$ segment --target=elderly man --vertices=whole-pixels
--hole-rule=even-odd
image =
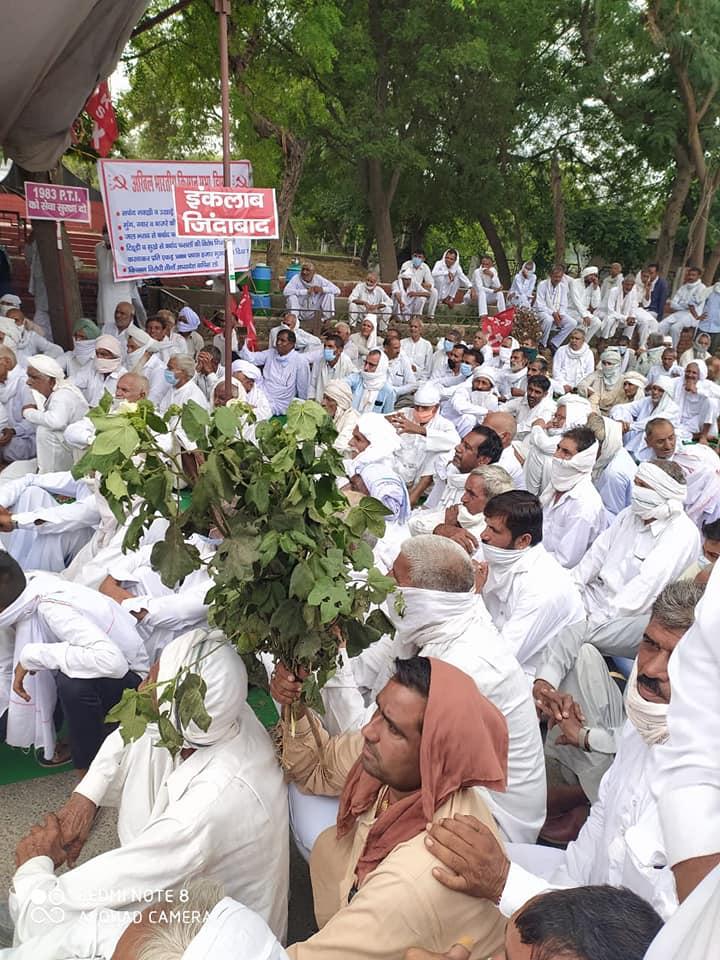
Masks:
[[[300,325],[297,315],[292,312],[286,312],[280,324],[270,330],[269,337],[269,348],[275,348],[277,339],[280,332],[287,330],[292,330],[296,338],[296,343],[295,348],[298,353],[304,354],[310,351],[316,351],[322,347],[322,340],[318,337],[304,330]]]
[[[495,431],[500,438],[503,450],[497,465],[504,468],[510,476],[516,489],[525,489],[525,482],[523,472],[523,465],[515,452],[514,442],[517,430],[517,422],[514,416],[508,412],[498,410],[487,413],[482,421],[483,425]]]
[[[46,762],[55,756],[55,732],[53,717],[56,699],[62,704],[74,767],[84,773],[109,732],[104,720],[107,713],[120,699],[124,689],[137,687],[149,666],[145,647],[135,628],[133,619],[112,602],[86,587],[68,584],[57,576],[42,572],[26,575],[10,554],[0,554],[0,629],[15,628],[13,661],[15,666],[8,713],[7,740],[12,745],[26,748],[34,745],[43,749]]]
[[[678,379],[675,390],[674,399],[679,411],[678,420],[678,431],[682,439],[703,443],[707,443],[713,423],[717,426],[717,417],[713,400],[699,390],[698,385],[707,378],[707,368],[703,360],[691,360],[685,367],[684,377]]]
[[[696,329],[702,314],[705,301],[710,291],[702,282],[702,268],[695,266],[688,266],[685,271],[684,282],[667,304],[665,310],[666,314],[665,318],[658,318],[659,322],[658,330],[662,335],[671,334],[673,345],[676,349],[682,332],[686,328]]]
[[[555,349],[561,346],[570,332],[577,324],[576,320],[570,315],[568,307],[568,283],[563,266],[556,265],[552,267],[549,277],[538,284],[535,307],[542,325],[541,344],[547,348],[551,331],[556,328],[557,333],[550,342]]]
[[[266,394],[261,371],[258,367],[248,361],[240,359],[233,362],[232,369],[232,379],[239,384],[240,390],[238,395],[242,402],[248,404],[252,409],[257,422],[268,420],[272,417],[272,410],[270,402]],[[215,389],[215,397],[217,398],[219,383]],[[250,436],[254,437],[254,430]],[[250,426],[248,430],[253,430]]]
[[[523,465],[523,476],[524,482],[521,488],[525,489],[539,497],[551,482],[551,466],[563,431],[578,427],[584,427],[591,408],[588,400],[571,393],[562,395],[558,400],[556,410],[552,418],[548,422],[536,421],[528,438],[527,449]]]
[[[218,348],[212,345],[202,347],[196,357],[196,367],[195,382],[201,390],[209,403],[212,398],[214,389],[224,376],[224,368],[222,364],[222,357]]]
[[[250,351],[245,344],[245,335],[237,334],[241,345],[240,358],[248,361],[263,369],[264,387],[274,415],[284,415],[293,399],[298,398],[307,399],[310,377],[310,370],[308,360],[296,352],[296,334],[291,330],[283,330],[278,334],[275,347],[264,351]]]
[[[308,398],[321,402],[328,385],[335,380],[344,380],[355,372],[355,366],[349,356],[344,351],[343,341],[338,334],[327,334],[324,338],[322,351],[318,350],[307,357],[312,364],[312,371],[308,391]]]
[[[587,343],[586,330],[579,326],[570,333],[567,344],[562,346],[556,351],[553,362],[553,377],[562,387],[565,392],[571,392],[583,380],[593,372],[595,363],[594,356]]]
[[[638,301],[638,291],[635,285],[634,277],[630,275],[622,280],[622,283],[610,291],[607,307],[607,314],[603,324],[602,335],[605,340],[617,335],[626,335],[631,339],[636,329],[638,334],[638,347],[643,350],[646,348],[648,337],[657,327],[656,321],[650,312],[642,307]]]
[[[524,441],[531,431],[533,424],[536,420],[547,421],[551,419],[555,412],[557,406],[550,395],[551,383],[546,376],[530,376],[527,383],[526,395],[521,398],[515,398],[502,405],[501,411],[514,415],[517,424],[516,435],[518,441]]]
[[[286,310],[297,317],[300,322],[306,319],[311,320],[329,320],[334,316],[335,310],[334,298],[340,294],[339,288],[316,272],[314,264],[310,261],[304,261],[301,265],[300,273],[293,276],[284,288],[283,293],[286,299]]]
[[[533,304],[536,282],[537,284],[536,267],[534,261],[527,261],[522,264],[521,268],[514,276],[507,299],[509,305],[524,308],[530,308]]]
[[[482,256],[479,267],[473,272],[471,280],[471,287],[466,297],[466,302],[477,303],[478,311],[478,316],[487,316],[489,306],[494,305],[498,313],[506,309],[506,305],[501,282],[492,257],[486,254]]]
[[[427,487],[427,480],[431,480],[432,486],[423,509],[429,510],[444,509],[459,502],[464,489],[465,478],[470,471],[479,465],[497,463],[500,457],[502,449],[500,439],[491,428],[482,425],[474,428],[466,434],[455,447],[454,454],[449,463],[438,458],[434,472],[430,478],[422,476],[420,481],[411,492],[411,502],[416,503]]]
[[[388,364],[387,356],[379,347],[368,352],[361,371],[350,374],[346,379],[351,388],[353,396],[353,407],[360,413],[375,413],[389,414],[394,410],[396,397],[395,391],[389,381]]]
[[[126,349],[127,343],[128,330],[131,326],[137,323],[135,313],[135,309],[132,303],[125,301],[119,301],[114,308],[113,316],[106,321],[102,327],[102,333],[117,338]]]
[[[400,286],[404,288],[404,294],[400,294],[407,303],[411,316],[418,316],[424,312],[429,318],[433,320],[438,300],[438,292],[434,285],[432,274],[429,266],[425,261],[425,252],[419,248],[412,251],[411,259],[404,262],[401,266],[398,279]],[[409,281],[406,287],[402,280]]]
[[[56,361],[40,354],[28,359],[27,382],[30,388],[45,399],[41,409],[34,404],[23,407],[22,414],[27,421],[35,426],[38,468],[39,473],[69,470],[74,461],[72,450],[64,438],[64,431],[71,424],[82,418],[88,410],[88,404],[80,391],[71,383],[65,379],[63,371]]]
[[[497,392],[501,401],[506,401],[515,397],[522,397],[526,391],[528,371],[528,356],[522,348],[512,349],[509,366],[497,372]]]
[[[410,336],[401,340],[401,350],[408,358],[418,381],[424,381],[430,378],[431,367],[433,356],[433,347],[429,340],[423,338],[423,323],[419,317],[414,317],[410,320],[409,327]]]
[[[353,288],[348,299],[348,312],[351,323],[359,324],[368,313],[373,314],[376,320],[378,331],[386,331],[392,308],[392,301],[378,281],[378,275],[374,272],[369,272],[364,280],[357,283]]]
[[[0,470],[12,462],[33,460],[36,452],[35,427],[23,415],[23,408],[33,405],[34,401],[26,380],[25,371],[18,365],[14,351],[8,346],[0,345],[0,404],[4,411],[4,421],[0,430]]]
[[[393,414],[388,418],[399,434],[398,445],[394,455],[395,468],[412,491],[426,476],[431,478],[440,462],[448,458],[460,439],[459,435],[451,422],[440,414],[440,392],[435,384],[423,383],[416,390],[411,409]],[[424,485],[423,492],[430,487],[430,479]],[[414,505],[422,494],[415,496]]]
[[[673,399],[674,383],[670,377],[663,376],[649,387],[649,395],[615,407],[611,411],[610,416],[621,423],[624,437],[624,444],[629,453],[636,459],[641,459],[646,448],[645,437],[645,428],[649,421],[659,417],[670,420],[675,425],[679,420],[679,411]]]
[[[483,511],[487,500],[498,494],[513,489],[512,480],[504,469],[497,464],[484,464],[471,470],[466,479],[463,492],[459,502],[448,507],[435,510],[415,510],[408,524],[408,530],[412,536],[431,533],[451,539],[458,543],[472,556],[477,553],[480,544],[479,537],[485,527],[485,521]]]
[[[584,329],[587,344],[599,332],[602,325],[602,321],[596,312],[600,304],[600,291],[598,281],[598,267],[589,266],[583,269],[579,278],[570,279],[568,283],[568,308],[569,316],[575,320],[576,324]]]
[[[31,356],[40,354],[59,361],[63,355],[62,347],[48,340],[35,330],[30,322],[21,310],[12,308],[6,312],[6,316],[15,326],[15,342],[12,346],[16,354],[18,361],[22,366],[26,366]]]
[[[443,890],[432,877],[432,858],[424,846],[425,824],[456,812],[471,813],[494,830],[492,815],[486,805],[487,792],[505,789],[509,731],[501,712],[478,692],[475,680],[456,667],[435,657],[419,656],[396,661],[395,670],[376,696],[376,710],[363,728],[330,738],[317,721],[311,727],[301,701],[296,704],[294,736],[286,725],[282,734],[287,777],[308,795],[341,797],[336,825],[321,833],[314,845],[310,862],[316,917],[321,930],[305,942],[288,947],[290,960],[311,960],[316,957],[361,960],[380,956],[400,960],[409,943],[419,940],[433,949],[443,949],[463,934],[471,937],[482,957],[502,943],[502,928],[494,905],[474,903]]]
[[[533,675],[546,645],[565,627],[583,618],[582,600],[570,576],[542,546],[543,513],[538,498],[523,491],[511,491],[492,498],[484,507],[486,527],[481,536],[484,560],[477,571],[476,584],[507,648],[513,653],[528,674]]]
[[[592,480],[602,500],[609,523],[620,512],[630,506],[634,479],[637,468],[636,463],[625,449],[622,442],[622,429],[618,422],[594,413],[587,417],[587,427],[592,430],[599,444],[599,452],[592,470]]]
[[[677,353],[671,346],[665,345],[662,350],[659,361],[653,363],[647,372],[647,385],[650,386],[662,376],[666,376],[674,379],[682,377],[684,370],[682,366],[677,362]]]
[[[123,349],[120,342],[116,337],[108,335],[102,335],[94,341],[95,347],[95,357],[93,362],[83,367],[82,371],[73,378],[75,384],[82,392],[91,408],[97,406],[105,392],[115,396],[117,383],[126,371],[122,364]]]
[[[396,394],[398,406],[407,406],[412,402],[411,398],[418,385],[418,381],[410,361],[401,349],[401,342],[399,336],[392,336],[388,334],[385,339],[384,350],[388,360],[388,379]]]
[[[600,286],[601,304],[606,307],[611,291],[620,287],[624,281],[623,268],[621,262],[611,262],[608,274],[604,277]]]
[[[188,354],[172,354],[168,360],[166,369],[165,378],[170,388],[163,397],[158,407],[160,413],[165,413],[172,406],[182,406],[191,400],[208,410],[208,402],[204,394],[195,381],[195,359]]]
[[[111,734],[66,804],[57,811],[63,849],[58,859],[73,866],[89,834],[100,806],[119,806],[118,833],[121,845],[55,877],[49,860],[28,860],[26,872],[46,874],[43,886],[47,902],[61,908],[65,919],[80,919],[85,912],[104,907],[133,911],[149,897],[203,877],[223,884],[226,892],[259,913],[278,937],[284,938],[287,915],[288,856],[287,835],[287,795],[270,739],[246,704],[247,674],[242,661],[219,633],[199,630],[185,634],[166,647],[150,678],[159,684],[158,696],[168,683],[186,671],[199,674],[206,686],[205,705],[211,724],[204,730],[181,714],[172,716],[183,738],[183,747],[174,759],[166,749],[157,747],[158,728],[151,723],[140,738],[124,744],[119,730]],[[47,913],[33,911],[33,903],[13,894],[10,907],[20,942],[48,929]]]
[[[469,380],[459,385],[453,392],[451,397],[443,403],[443,412],[453,423],[462,436],[476,425],[483,422],[489,411],[497,411],[499,402],[495,386],[499,372],[493,367],[476,365],[473,369]],[[512,421],[513,437],[515,426],[514,419],[508,415]]]

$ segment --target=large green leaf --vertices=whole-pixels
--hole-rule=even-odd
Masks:
[[[205,437],[206,430],[210,423],[210,417],[207,411],[194,401],[190,400],[182,408],[181,422],[182,428],[187,435],[189,439],[196,442]]]
[[[287,412],[287,429],[299,440],[303,441],[314,440],[317,435],[319,425],[328,418],[328,414],[319,404],[312,400],[302,401],[294,400],[290,405]]]
[[[183,730],[187,729],[188,725],[193,721],[202,731],[207,731],[211,723],[211,718],[204,705],[204,700],[207,690],[206,682],[198,674],[188,673],[179,684],[175,696],[180,722]],[[211,657],[214,653],[210,652],[207,656]]]
[[[224,406],[216,409],[213,414],[213,421],[220,432],[227,437],[231,438],[235,437],[241,422],[241,417],[237,408]]]
[[[186,542],[180,529],[176,524],[171,523],[166,533],[165,539],[157,542],[153,546],[151,553],[151,564],[160,574],[162,582],[169,587],[173,587],[191,573],[201,566],[200,554],[195,546]]]
[[[391,512],[386,506],[376,499],[371,497],[363,497],[357,505],[348,512],[347,521],[348,525],[355,534],[360,535],[367,531],[380,538],[385,534],[385,519]]]

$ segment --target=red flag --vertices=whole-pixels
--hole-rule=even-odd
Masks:
[[[242,293],[233,313],[241,326],[245,327],[247,331],[246,340],[246,344],[249,350],[254,351],[257,347],[257,335],[254,321],[251,298],[248,285],[246,283],[242,288]]]
[[[511,307],[494,315],[485,317],[482,322],[482,330],[488,337],[488,342],[492,347],[494,352],[497,353],[504,338],[511,335],[515,314],[515,307]]]
[[[92,145],[101,157],[107,157],[114,143],[118,137],[118,127],[107,81],[103,81],[96,89],[86,103],[85,110],[93,120]]]

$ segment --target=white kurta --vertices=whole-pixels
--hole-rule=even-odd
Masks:
[[[317,352],[308,356],[308,360],[312,361],[312,371],[309,384],[307,398],[321,402],[328,384],[336,380],[343,380],[355,371],[355,366],[349,356],[343,352],[335,361],[333,365],[326,362],[323,357],[322,350],[318,350]]]
[[[335,311],[334,300],[340,293],[340,289],[330,281],[316,273],[309,282],[304,281],[299,274],[294,275],[283,289],[287,311],[297,315],[299,320],[306,318],[313,319],[318,312],[324,320],[332,317]],[[311,288],[316,286],[322,288],[320,293],[311,293]]]
[[[360,323],[369,311],[377,320],[378,330],[385,330],[392,310],[392,301],[380,284],[376,284],[372,289],[368,289],[365,282],[359,282],[353,288],[348,299],[348,312],[351,323]],[[369,308],[354,301],[360,300],[371,305]]]
[[[145,311],[139,294],[137,282],[131,280],[125,281],[115,281],[113,275],[112,251],[101,240],[95,248],[98,287],[96,324],[101,328],[113,320],[116,306],[121,302],[127,302],[132,304],[141,323],[145,321]]]
[[[595,364],[594,355],[586,343],[578,350],[574,350],[568,345],[561,346],[557,351],[553,360],[553,378],[563,386],[568,385],[574,388],[586,377],[593,372]]]
[[[526,276],[520,271],[514,276],[507,299],[510,305],[521,307],[530,307],[537,280],[536,273],[531,273]]]
[[[407,433],[399,435],[398,444],[393,459],[393,467],[410,488],[423,476],[430,476],[434,474],[439,460],[447,460],[455,446],[460,442],[460,438],[453,424],[438,413],[425,426],[425,435]],[[413,409],[403,412],[408,419],[415,420]]]
[[[562,494],[558,500],[553,499],[543,507],[543,546],[564,568],[572,568],[582,559],[589,547],[606,527],[605,509],[601,498],[588,473],[573,489]]]
[[[88,404],[80,392],[69,384],[55,389],[45,401],[43,409],[29,409],[24,412],[25,419],[36,426],[36,440],[38,467],[40,473],[70,470],[74,461],[73,452],[64,439],[63,435],[67,426],[82,418],[88,411]]]
[[[516,436],[517,440],[522,440],[530,433],[534,421],[538,419],[548,422],[555,413],[557,405],[550,396],[546,395],[533,407],[529,406],[526,396],[521,398],[515,398],[500,406],[501,412],[511,413],[516,419],[517,425]]]
[[[433,356],[433,348],[431,342],[421,337],[415,342],[410,337],[401,339],[401,350],[409,359],[418,380],[423,381],[429,379]]]
[[[577,838],[563,851],[527,845],[510,845],[507,853],[513,861],[500,904],[500,911],[508,917],[535,895],[550,889],[606,884],[625,887],[649,902],[666,920],[678,907],[673,875],[668,865],[656,803],[650,791],[650,778],[653,772],[656,750],[644,742],[631,723],[626,721],[615,761],[601,781],[598,800],[592,805],[590,815]]]

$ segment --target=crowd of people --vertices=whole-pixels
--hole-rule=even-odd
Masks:
[[[720,288],[706,288],[692,267],[673,297],[653,265],[631,277],[615,262],[601,281],[595,266],[573,279],[558,265],[537,286],[534,263],[526,262],[505,292],[489,257],[468,277],[450,248],[431,270],[419,250],[402,267],[389,295],[372,272],[349,294],[347,322],[334,317],[338,289],[306,262],[285,289],[287,310],[264,349],[248,349],[243,328],[233,329],[231,387],[226,386],[224,333],[211,338],[190,306],[143,317],[132,300],[103,301],[102,317],[75,322],[73,349],[64,352],[9,293],[0,298],[0,735],[11,746],[33,749],[43,766],[73,765],[79,780],[68,800],[18,841],[9,905],[16,945],[0,955],[15,960],[242,957],[251,960],[413,960],[503,957],[512,960],[710,958],[720,898],[719,630],[720,540]],[[152,550],[167,526],[159,517],[134,551],[122,552],[127,526],[109,509],[95,477],[74,478],[72,468],[96,437],[89,413],[109,393],[109,416],[147,398],[162,413],[191,401],[209,410],[242,399],[259,421],[285,416],[293,400],[320,402],[336,427],[346,497],[373,496],[387,509],[385,534],[370,541],[376,566],[397,584],[383,607],[396,629],[355,657],[341,649],[336,671],[321,690],[324,714],[312,713],[300,697],[305,672],[285,662],[266,663],[270,694],[289,721],[281,723],[281,755],[247,703],[248,679],[243,661],[208,621],[207,593],[213,584],[205,566],[171,589],[152,568]],[[154,724],[129,743],[105,718],[124,693],[149,682],[156,698],[187,669],[201,675],[209,726],[176,716],[184,743],[176,756],[158,746]],[[481,318],[512,305],[532,311],[540,336],[494,342],[478,325],[447,327],[435,344],[424,336],[427,319],[466,301]],[[290,838],[309,863],[317,933],[287,945]],[[118,807],[118,846],[92,859],[81,855],[99,809]],[[190,542],[207,561],[221,541],[195,533]],[[178,422],[171,441],[190,454],[194,446]]]

